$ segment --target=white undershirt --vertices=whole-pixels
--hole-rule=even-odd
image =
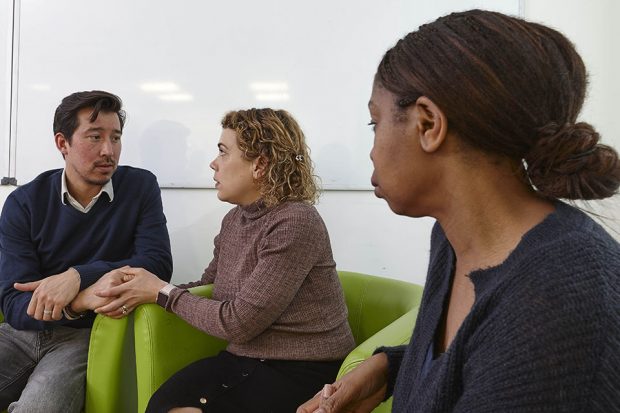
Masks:
[[[61,199],[63,204],[66,205],[68,200],[69,204],[77,210],[83,213],[88,213],[95,204],[103,192],[107,193],[110,200],[109,202],[112,202],[114,197],[114,192],[111,178],[105,185],[104,185],[99,193],[94,197],[92,199],[86,207],[84,207],[69,193],[68,188],[66,182],[66,174],[64,168],[63,170],[61,180]]]

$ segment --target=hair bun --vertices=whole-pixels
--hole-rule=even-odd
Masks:
[[[586,200],[607,198],[615,194],[620,184],[620,163],[617,152],[613,148],[599,143],[600,136],[589,123],[580,122],[575,124],[559,125],[555,123],[550,123],[539,129],[539,137],[525,157],[527,164],[527,174],[531,182],[541,194],[549,198],[581,199]]]

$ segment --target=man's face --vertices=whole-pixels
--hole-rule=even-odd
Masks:
[[[92,108],[83,108],[78,113],[78,126],[72,136],[71,143],[59,132],[55,137],[57,146],[65,158],[65,167],[68,184],[71,189],[81,192],[83,191],[98,190],[110,180],[118,165],[122,147],[121,140],[121,127],[118,115],[113,112],[99,112],[98,117],[94,122],[90,122]]]

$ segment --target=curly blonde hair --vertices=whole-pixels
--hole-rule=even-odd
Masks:
[[[319,190],[303,132],[295,119],[286,111],[267,108],[258,109],[254,108],[228,112],[223,118],[221,122],[222,127],[236,131],[238,145],[247,160],[253,160],[261,156],[266,160],[265,172],[259,180],[259,185],[262,199],[267,207],[280,204],[286,201],[304,201],[314,205],[319,195]]]

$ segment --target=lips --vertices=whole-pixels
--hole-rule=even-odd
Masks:
[[[113,173],[113,172],[115,168],[115,164],[111,163],[103,163],[99,164],[95,164],[95,170],[103,174],[108,174]]]

